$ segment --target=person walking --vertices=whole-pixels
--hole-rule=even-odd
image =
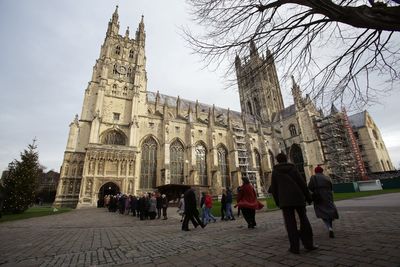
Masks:
[[[225,207],[226,213],[225,211],[226,220],[235,220],[235,218],[233,214],[232,208],[233,196],[231,189],[228,187],[227,186],[226,193],[226,202]]]
[[[185,215],[184,219],[182,223],[182,230],[185,231],[190,231],[188,227],[189,220],[191,220],[195,228],[199,225],[203,228],[205,227],[205,224],[201,221],[199,217],[199,213],[197,208],[196,197],[194,190],[190,188],[185,192],[184,197],[184,201]]]
[[[204,208],[205,214],[205,221],[203,221],[204,224],[208,224],[212,219],[214,223],[216,222],[216,218],[213,215],[211,210],[212,210],[213,201],[211,195],[207,192],[205,196],[204,202],[205,210]]]
[[[156,197],[157,203],[156,201],[157,215],[157,219],[160,219],[161,218],[162,202],[162,198],[160,193],[158,192],[156,193]]]
[[[178,213],[181,217],[180,223],[181,221],[182,223],[185,215],[184,195],[185,194],[181,194],[181,197],[179,201],[178,207],[178,211],[177,211]]]
[[[319,248],[313,244],[313,234],[311,226],[306,213],[306,201],[311,204],[311,196],[304,178],[300,174],[295,165],[287,162],[287,156],[281,152],[276,157],[278,164],[273,167],[271,185],[268,192],[272,194],[276,204],[282,211],[287,232],[290,244],[289,252],[296,254],[299,254],[299,244],[301,239],[303,246],[308,250],[313,250]],[[300,230],[298,230],[295,212],[297,213],[300,221]]]
[[[131,206],[132,216],[136,217],[137,215],[136,216],[137,206],[137,201],[138,201],[136,196],[134,195],[135,196],[131,196]]]
[[[339,217],[338,212],[333,200],[332,185],[331,178],[323,174],[323,167],[317,166],[314,171],[315,175],[311,176],[308,186],[309,190],[313,193],[314,196],[319,196],[314,198],[314,210],[317,218],[320,218],[325,224],[329,232],[329,237],[334,238],[333,224],[333,220],[338,219]]]
[[[167,220],[168,219],[167,216],[168,200],[165,194],[162,194],[161,197],[161,202],[162,210],[163,220]]]
[[[226,203],[226,191],[224,188],[222,191],[221,202],[220,200],[221,204],[221,210],[220,208],[221,216],[221,220],[223,221],[225,219]]]
[[[241,209],[243,216],[247,223],[249,229],[254,229],[256,225],[255,214],[256,210],[258,210],[262,209],[264,205],[257,200],[256,192],[255,192],[254,188],[247,177],[242,177],[242,180],[243,184],[240,189],[237,199],[238,199],[237,207]]]
[[[152,220],[156,218],[157,204],[157,199],[155,195],[155,193],[152,193],[149,199],[149,204],[148,215],[151,221]]]

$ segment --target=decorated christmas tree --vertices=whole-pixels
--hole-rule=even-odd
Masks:
[[[40,167],[38,159],[38,153],[36,150],[35,140],[27,146],[29,147],[22,152],[20,161],[15,160],[8,165],[8,174],[4,178],[3,184],[5,189],[6,195],[4,203],[4,210],[9,212],[18,213],[24,212],[35,200],[35,186],[40,171]]]

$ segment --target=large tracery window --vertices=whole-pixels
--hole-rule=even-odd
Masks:
[[[184,176],[184,148],[181,142],[177,140],[175,140],[170,146],[170,170],[171,178],[170,183],[173,184],[183,184],[184,180],[183,178]]]
[[[113,131],[110,131],[103,136],[103,144],[116,145],[125,145],[125,138],[123,134],[115,130],[111,130]]]
[[[253,99],[254,105],[254,110],[255,108],[254,112],[257,116],[261,116],[261,110],[259,102],[257,98],[255,98]]]
[[[206,185],[208,184],[207,173],[207,152],[205,146],[201,144],[197,144],[199,145],[196,145],[196,165],[198,173],[199,179],[201,185]]]
[[[218,155],[218,163],[221,176],[221,183],[222,187],[225,187],[230,186],[230,182],[228,174],[228,166],[227,162],[228,162],[227,154],[227,150],[222,146],[220,146],[217,151]]]
[[[271,169],[272,169],[272,168],[275,164],[275,160],[274,155],[270,149],[268,152],[268,153],[271,166],[270,165]]]
[[[157,143],[153,138],[149,137],[144,142],[141,149],[141,165],[140,184],[140,188],[144,188],[148,189],[151,188],[155,188],[156,184],[157,157]]]

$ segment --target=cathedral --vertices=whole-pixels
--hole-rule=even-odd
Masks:
[[[145,49],[146,36],[143,16],[133,37],[128,28],[123,36],[119,34],[118,6],[109,21],[105,39],[100,50],[100,55],[94,66],[91,79],[85,91],[81,116],[77,115],[71,124],[54,206],[84,207],[97,206],[97,201],[107,194],[121,192],[134,195],[152,191],[162,185],[190,185],[210,192],[215,196],[221,194],[221,190],[226,187],[235,188],[240,185],[242,177],[248,177],[261,197],[266,192],[276,155],[281,152],[286,153],[305,178],[309,178],[316,166],[323,166],[336,183],[368,179],[368,173],[394,169],[379,131],[368,112],[362,112],[348,117],[345,110],[338,111],[333,105],[330,114],[324,115],[308,96],[303,97],[300,88],[293,79],[292,92],[294,104],[288,107],[284,105],[274,60],[271,54],[260,55],[254,43],[250,44],[248,58],[236,58],[235,63],[241,108],[240,112],[147,90],[146,60]]]

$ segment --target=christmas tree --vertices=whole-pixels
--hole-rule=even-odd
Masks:
[[[38,153],[36,150],[35,139],[33,143],[28,145],[28,148],[22,152],[20,161],[15,160],[8,165],[8,174],[4,178],[3,184],[5,189],[6,195],[4,203],[4,210],[9,212],[18,213],[24,212],[35,200],[35,191],[36,183],[40,171],[40,167],[38,159]]]

